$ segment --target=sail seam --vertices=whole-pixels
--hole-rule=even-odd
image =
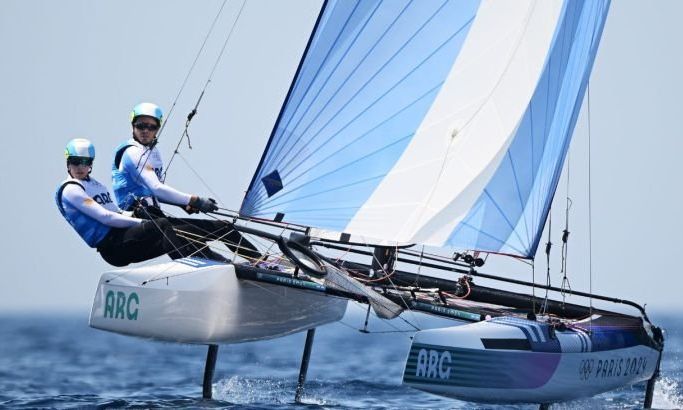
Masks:
[[[270,146],[274,139],[277,129],[279,123],[285,110],[286,104],[291,98],[293,90],[296,88],[296,84],[304,62],[308,56],[313,39],[315,35],[311,34],[308,40],[302,57],[296,70],[294,78],[289,88],[282,107],[270,133],[269,138],[256,170],[253,175],[242,203],[240,213],[250,214],[253,210],[254,206],[251,202],[255,189],[255,183],[262,174],[264,169],[263,165],[267,158]],[[327,10],[328,0],[324,0],[314,26],[312,33],[316,33],[323,16]]]
[[[510,164],[517,193],[517,196],[519,200],[521,209],[521,219],[523,219],[525,229],[526,233],[527,240],[526,244],[530,242],[529,232],[527,228],[527,222],[526,215],[524,211],[525,209],[525,205],[521,196],[521,191],[517,175],[513,158],[510,150],[508,150],[507,154]]]
[[[297,129],[314,103],[325,88],[332,77],[337,71],[344,58],[360,36],[364,31],[367,25],[381,3],[378,3],[376,7],[366,21],[344,53],[326,79],[322,86],[320,86],[317,93],[297,122],[291,130],[287,131],[288,125],[283,128],[283,132],[289,132],[294,135]],[[400,14],[385,31],[381,37],[353,70],[336,90],[332,94],[314,117],[309,123],[304,130],[298,133],[300,139],[308,130],[323,112],[339,91],[348,81],[365,60],[372,50],[376,47],[400,16]],[[293,148],[292,145],[289,150],[281,158],[286,158]],[[406,5],[401,13],[408,7]],[[280,158],[273,161],[277,162]],[[286,162],[283,167],[287,166]],[[296,109],[293,113],[295,115]]]
[[[383,177],[383,174],[374,176],[336,187],[302,196],[296,199],[297,200],[308,198],[319,195],[325,193],[341,189],[360,184]],[[271,209],[276,206],[283,205],[293,201],[287,201],[277,204],[273,204],[269,206],[262,208],[261,211],[265,211]]]
[[[316,150],[324,146],[343,131],[351,124],[360,117],[392,91],[414,72],[423,65],[435,54],[457,35],[466,27],[470,24],[473,19],[472,17],[462,26],[441,44],[416,66],[412,68],[409,72],[380,96],[367,106],[361,112],[351,119],[338,130],[317,147]],[[350,99],[338,110],[336,114],[340,112],[374,79],[400,52],[426,25],[426,21],[395,54],[372,75]],[[320,129],[317,133],[313,135],[309,141],[309,145],[335,117],[334,114]],[[293,169],[297,168],[306,160],[311,156],[309,154],[296,164]],[[287,177],[289,174],[280,169],[283,178]],[[261,191],[257,201],[264,198],[263,194]],[[437,14],[438,10],[429,18],[431,19]],[[440,87],[443,82],[441,82],[435,87]]]
[[[516,236],[520,243],[524,243],[518,233],[514,228],[514,227],[499,205],[497,201],[493,198],[488,189],[484,189],[484,193],[489,199],[493,205],[500,214],[511,229],[511,233],[512,233]]]
[[[347,18],[332,45],[328,50],[321,64],[314,75],[304,93],[299,100],[296,106],[292,111],[292,113],[296,113],[301,104],[310,90],[311,90],[310,85],[314,83],[321,71],[325,67],[325,63],[332,53],[334,47],[342,36],[349,22],[354,15],[354,13],[360,2],[357,2],[352,11]],[[270,164],[279,156],[279,153],[289,140],[290,136],[278,140],[272,150],[272,156],[273,160],[267,159],[264,163],[262,169],[263,170],[267,169]],[[291,120],[291,116],[284,128],[279,127],[274,131],[276,132],[280,129],[285,129]],[[296,80],[296,84],[294,89],[296,89],[299,81],[302,77],[298,76]]]
[[[413,136],[413,132],[383,147],[344,165],[334,170],[319,176],[309,182],[314,182],[342,169],[347,168],[354,164],[374,155],[375,154],[384,150],[391,146],[395,145]],[[273,208],[273,207],[286,204],[296,200],[302,199],[306,197],[299,197],[291,201],[277,202],[263,208],[264,210]],[[281,200],[284,196],[304,187],[306,185],[302,184],[294,189],[288,191],[279,196],[278,200]],[[330,191],[330,190],[325,190],[306,196],[307,197]],[[384,173],[371,179],[374,179],[385,176],[386,174]],[[348,185],[344,185],[333,189],[334,190],[346,187]],[[366,179],[363,179],[359,182],[366,182]]]
[[[310,170],[315,168],[329,159],[339,152],[360,141],[368,135],[400,114],[433,92],[442,85],[440,83],[407,105],[385,120],[363,134],[343,147],[317,162],[288,181],[289,185],[303,176]],[[309,181],[309,183],[317,180],[321,177],[323,177],[340,170],[358,161],[366,158],[389,147],[414,135],[414,132],[390,144],[385,145],[372,153],[361,158],[359,158],[350,163],[345,164],[319,177]],[[303,187],[304,183],[294,188],[290,188],[287,192],[283,192],[278,198],[279,199]]]
[[[348,127],[354,121],[360,117],[397,87],[419,68],[421,67],[450,41],[464,29],[473,20],[471,19],[450,36],[425,58],[382,94],[328,138],[315,149],[319,149],[327,144],[330,140]],[[316,133],[312,135],[307,144],[311,144],[333,120],[336,116],[340,113],[380,74],[394,59],[427,25],[437,14],[440,9],[446,5],[445,1],[440,8],[414,33],[392,56],[389,60],[380,67],[344,104]],[[296,169],[303,161],[301,161],[292,168]]]

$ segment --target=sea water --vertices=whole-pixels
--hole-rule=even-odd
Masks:
[[[146,408],[153,407],[200,408],[303,408],[293,401],[306,332],[274,340],[220,346],[213,387],[213,401],[201,400],[203,369],[206,353],[206,346],[163,343],[122,336],[88,328],[87,311],[69,314],[33,314],[0,313],[0,408]],[[321,327],[316,331],[303,400],[306,408],[432,408],[447,409],[493,408],[497,406],[472,404],[425,393],[401,385],[402,372],[409,346],[412,326],[423,328],[439,325],[437,321],[421,315],[387,323],[371,319],[367,333],[359,332],[364,324],[365,315],[352,307],[342,322]],[[683,321],[674,316],[652,314],[653,321],[666,329],[666,344],[662,366],[662,377],[657,384],[653,405],[657,408],[683,408]],[[616,408],[642,408],[645,384],[641,383],[591,398],[553,405],[552,409]],[[505,406],[524,409],[538,406]]]

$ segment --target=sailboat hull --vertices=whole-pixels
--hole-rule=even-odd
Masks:
[[[643,336],[631,328],[611,328],[606,332],[597,330],[591,334],[570,329],[559,331],[549,330],[549,326],[536,322],[520,320],[506,322],[483,322],[457,327],[417,332],[408,357],[403,379],[404,384],[424,391],[468,401],[491,403],[547,403],[578,399],[650,379],[655,371],[660,351],[647,343],[639,343]]]
[[[336,321],[342,318],[346,310],[347,300],[328,296],[311,286],[311,290],[300,287],[286,286],[297,280],[272,281],[266,282],[238,279],[234,265],[216,263],[200,259],[188,258],[162,264],[104,273],[99,282],[90,317],[90,327],[122,334],[164,341],[202,344],[225,343],[239,343],[280,337]]]

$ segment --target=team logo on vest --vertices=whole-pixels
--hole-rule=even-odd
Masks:
[[[121,291],[115,292],[113,290],[109,290],[106,295],[105,300],[104,318],[137,320],[138,314],[138,309],[140,302],[139,296],[134,291],[129,294]]]
[[[93,199],[99,204],[103,206],[106,204],[111,203],[113,202],[111,198],[111,194],[108,192],[104,192],[94,196]]]

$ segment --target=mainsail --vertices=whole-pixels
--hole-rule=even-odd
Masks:
[[[371,1],[327,0],[241,208],[241,215],[270,219],[282,217],[288,222],[383,240],[506,253],[530,258],[535,254],[577,118],[609,5],[609,0],[578,1],[544,0],[513,1],[466,0],[450,1]]]

